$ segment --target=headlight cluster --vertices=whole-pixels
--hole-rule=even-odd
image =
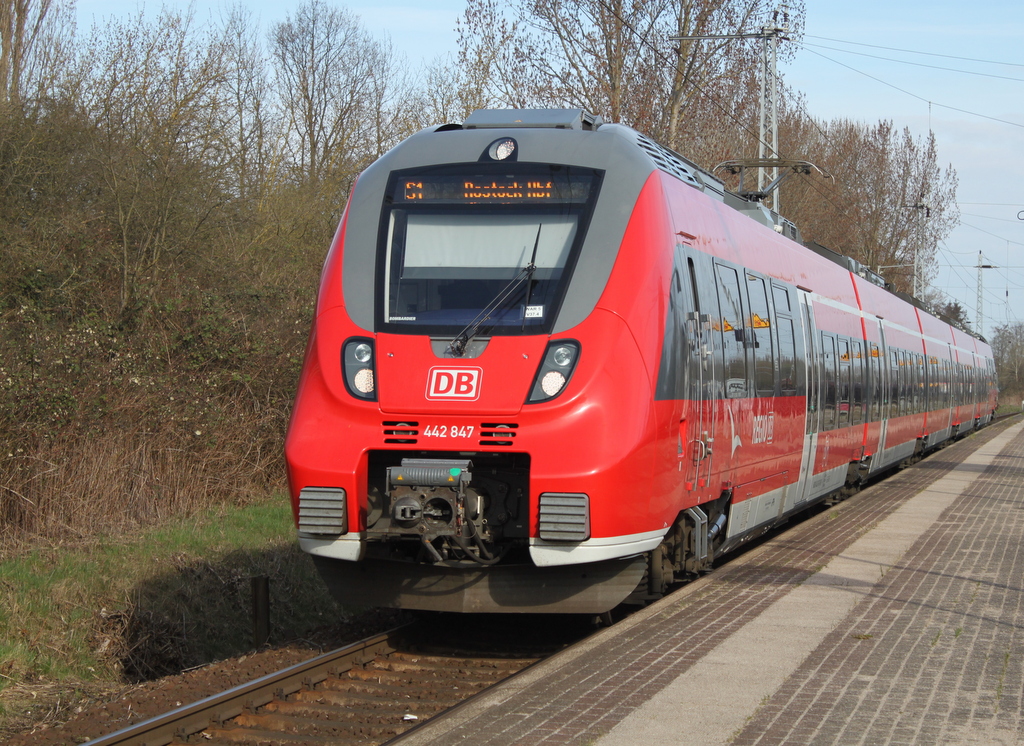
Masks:
[[[342,351],[342,362],[346,386],[350,394],[357,398],[370,401],[376,401],[374,346],[373,340],[368,338],[351,338],[344,343]]]
[[[549,400],[557,396],[563,391],[571,376],[579,357],[580,351],[580,344],[574,340],[558,340],[549,344],[538,372],[527,403],[535,403]]]

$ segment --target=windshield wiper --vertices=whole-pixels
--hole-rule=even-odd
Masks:
[[[482,309],[477,315],[449,344],[449,350],[455,357],[462,357],[469,343],[491,316],[511,298],[522,283],[530,281],[536,269],[535,264],[542,224],[539,224],[530,262],[520,270],[514,278],[503,288],[499,291],[493,300]],[[528,289],[528,298],[531,285]]]

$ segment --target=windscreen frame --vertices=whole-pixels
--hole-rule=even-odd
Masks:
[[[389,176],[383,202],[378,230],[374,309],[375,327],[378,332],[411,335],[426,335],[437,338],[453,337],[463,331],[466,324],[461,321],[452,323],[409,323],[392,321],[389,295],[392,245],[392,217],[398,211],[418,215],[511,216],[575,216],[575,231],[557,284],[541,322],[523,322],[522,326],[506,323],[492,326],[485,323],[479,330],[480,336],[516,336],[534,334],[550,334],[568,289],[588,231],[604,178],[605,170],[577,165],[525,162],[505,163],[478,163],[448,164],[393,171]],[[520,176],[524,179],[536,178],[540,174],[554,174],[575,183],[586,182],[583,195],[566,199],[533,199],[499,195],[481,201],[438,198],[416,201],[405,199],[404,191],[409,181],[433,175],[439,178],[506,177]]]

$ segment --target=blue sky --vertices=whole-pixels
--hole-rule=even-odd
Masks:
[[[841,4],[832,0],[807,0],[804,46],[797,50],[795,61],[780,68],[786,84],[804,93],[810,114],[825,119],[840,117],[871,123],[886,119],[922,138],[931,128],[938,141],[940,165],[952,164],[958,173],[961,224],[939,249],[939,273],[934,285],[962,303],[974,323],[977,312],[977,251],[983,251],[984,263],[999,267],[984,270],[983,331],[988,334],[996,324],[1024,320],[1024,222],[1016,218],[1024,208],[1024,20],[1018,4],[995,0],[973,2],[865,0]],[[456,49],[455,24],[464,7],[464,0],[427,0],[417,3],[383,0],[372,2],[341,3],[359,15],[369,32],[389,35],[414,65]],[[77,0],[80,30],[111,14],[121,16],[136,12],[142,4],[133,0]],[[294,4],[256,0],[240,0],[267,24],[282,19]],[[200,18],[222,3],[194,3]],[[161,6],[161,2],[145,2],[147,13]],[[187,8],[188,2],[168,0],[167,5]]]

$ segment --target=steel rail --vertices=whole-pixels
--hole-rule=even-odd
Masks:
[[[331,676],[345,672],[372,659],[377,655],[386,655],[395,651],[402,632],[412,625],[409,623],[235,687],[87,742],[82,746],[165,746],[175,739],[182,740],[214,723],[219,724],[236,717],[247,710],[253,710],[274,700],[304,688],[309,688]]]

